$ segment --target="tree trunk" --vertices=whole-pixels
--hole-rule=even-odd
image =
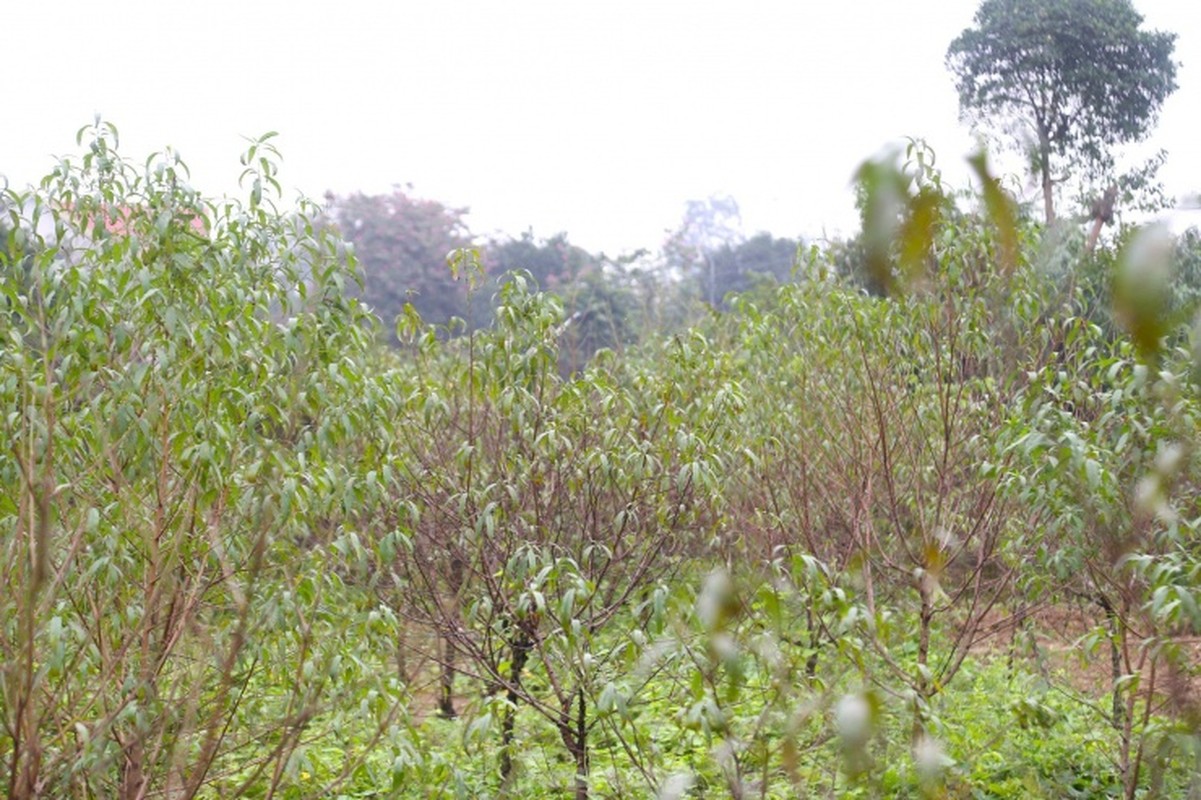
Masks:
[[[1114,728],[1120,731],[1124,728],[1125,716],[1125,709],[1118,686],[1118,682],[1124,674],[1119,639],[1122,633],[1121,626],[1116,610],[1107,597],[1100,595],[1097,600],[1105,614],[1107,630],[1109,634],[1111,669],[1111,678],[1113,687],[1112,706],[1112,716]]]
[[[811,683],[816,677],[818,662],[818,653],[821,642],[820,637],[820,631],[814,619],[812,606],[810,605],[806,610],[806,620],[809,633],[809,646],[811,651],[805,662],[805,676]]]
[[[9,799],[18,800],[25,800],[39,797],[38,782],[41,758],[40,748],[32,738],[27,738],[23,741],[14,741],[11,759]],[[32,747],[28,742],[33,742]]]
[[[503,782],[507,783],[512,771],[512,746],[515,729],[515,717],[519,698],[518,689],[520,685],[521,675],[533,644],[527,629],[519,624],[517,627],[519,631],[511,646],[511,665],[509,677],[509,688],[506,695],[508,703],[502,725],[502,744],[500,768]]]
[[[440,686],[439,715],[445,719],[454,719],[457,715],[453,700],[456,646],[453,631],[446,631],[443,635],[443,645]],[[453,607],[453,618],[447,622],[452,627],[458,624],[458,607],[463,581],[463,561],[456,556],[452,556],[449,577]]]
[[[1019,640],[1028,629],[1026,615],[1026,601],[1020,601],[1015,615],[1015,619],[1008,648],[1006,673],[1011,680],[1015,674],[1015,669],[1019,653]]]
[[[916,747],[926,734],[926,711],[925,706],[934,692],[926,676],[928,668],[931,631],[934,613],[932,588],[928,582],[928,577],[923,575],[919,589],[921,601],[919,637],[917,659],[919,671],[915,694],[911,740],[911,747]]]
[[[511,705],[506,709],[502,724],[502,745],[500,757],[500,770],[502,782],[502,786],[507,786],[512,772],[513,763],[512,758],[512,744],[514,736],[516,707]]]
[[[144,745],[142,739],[143,733],[138,731],[133,740],[123,747],[123,758],[119,794],[120,800],[140,800],[143,796],[145,780],[144,767]]]
[[[578,711],[573,725],[570,706],[563,709],[560,719],[559,728],[560,736],[572,757],[576,769],[574,785],[574,800],[588,800],[589,794],[589,756],[587,742],[587,719],[586,702],[583,688],[578,689]]]
[[[1111,185],[1102,196],[1093,203],[1091,213],[1093,225],[1086,243],[1086,253],[1092,254],[1103,226],[1112,222],[1117,191],[1117,185]]]
[[[440,682],[440,692],[438,708],[439,716],[445,719],[454,719],[457,715],[454,705],[453,696],[455,665],[455,648],[448,635],[443,637],[443,646]]]
[[[1050,226],[1055,218],[1053,202],[1053,183],[1050,170],[1050,144],[1048,132],[1040,124],[1039,137],[1039,164],[1042,186],[1046,224]]]
[[[708,295],[709,306],[716,308],[716,290],[715,267],[712,257],[707,254],[703,256],[707,271]]]

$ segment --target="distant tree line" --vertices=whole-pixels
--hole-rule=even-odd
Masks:
[[[386,195],[326,195],[326,219],[352,248],[359,267],[361,286],[354,289],[380,319],[387,339],[394,342],[393,326],[409,304],[425,321],[446,326],[455,318],[471,329],[491,325],[495,295],[506,274],[524,270],[540,289],[558,294],[564,302],[566,349],[584,360],[601,347],[620,347],[648,328],[691,319],[703,304],[725,309],[728,296],[791,280],[800,241],[762,233],[744,239],[726,219],[712,212],[716,204],[737,210],[732,198],[690,202],[679,229],[669,232],[659,253],[641,251],[618,258],[590,252],[572,243],[564,231],[544,238],[529,230],[516,237],[493,237],[482,241],[467,228],[466,210],[415,196],[411,187],[397,187]],[[476,289],[451,274],[446,258],[453,250],[477,247],[486,278]]]

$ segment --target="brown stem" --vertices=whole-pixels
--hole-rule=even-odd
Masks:
[[[458,716],[453,701],[456,647],[449,632],[443,636],[443,648],[440,683],[439,715],[446,719],[452,719]],[[457,615],[458,607],[458,597],[462,589],[464,565],[461,558],[455,556],[451,558],[449,579],[455,599],[453,612]],[[456,623],[457,619],[450,622],[453,627]]]
[[[510,678],[506,696],[508,703],[502,725],[502,746],[500,766],[502,781],[507,782],[512,772],[512,744],[514,736],[517,705],[520,699],[519,691],[522,672],[534,644],[529,632],[529,618],[518,623],[518,633],[512,644]]]

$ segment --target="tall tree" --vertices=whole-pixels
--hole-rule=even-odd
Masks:
[[[564,302],[565,320],[559,329],[560,368],[566,373],[581,369],[598,349],[619,347],[633,338],[635,296],[626,283],[626,275],[622,264],[592,254],[568,241],[566,233],[559,233],[548,239],[537,239],[530,230],[517,239],[493,240],[484,249],[484,264],[488,274],[497,276],[495,288],[508,281],[507,274],[514,271],[527,271],[539,289],[557,294]],[[490,323],[497,298],[491,288],[484,297],[477,296],[472,318],[482,325]]]
[[[1097,177],[1113,169],[1113,146],[1141,140],[1149,133],[1164,99],[1176,88],[1175,33],[1140,30],[1143,19],[1128,0],[984,0],[975,15],[974,23],[950,44],[946,62],[956,81],[962,115],[975,126],[989,124],[1029,149],[1032,169],[1040,180],[1047,223],[1054,220],[1054,187],[1069,171],[1085,177]]]
[[[362,271],[363,285],[362,298],[380,318],[388,331],[407,303],[411,303],[424,318],[433,323],[444,324],[453,316],[465,317],[468,313],[466,286],[454,280],[446,260],[448,252],[470,245],[470,236],[463,218],[467,209],[449,208],[435,201],[416,198],[398,187],[391,194],[370,196],[359,193],[343,198],[327,196],[333,217],[347,241],[352,243]]]
[[[764,282],[772,285],[786,283],[791,280],[800,243],[797,239],[777,238],[766,232],[761,232],[752,237],[733,245],[728,243],[724,244],[708,258],[713,274],[714,294],[722,305],[728,294],[745,292]]]
[[[524,233],[517,239],[510,238],[490,241],[484,251],[485,264],[489,273],[499,275],[515,270],[527,270],[541,290],[560,292],[583,274],[599,266],[599,259],[581,248],[568,242],[567,233],[561,232],[547,239],[538,239],[531,230]]]
[[[705,200],[687,200],[683,218],[678,228],[670,232],[663,248],[664,256],[669,264],[689,276],[699,276],[702,282],[704,299],[712,306],[716,306],[720,298],[717,292],[716,271],[712,256],[720,247],[736,245],[742,241],[740,208],[732,196],[713,195]]]

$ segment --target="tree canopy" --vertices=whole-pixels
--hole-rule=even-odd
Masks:
[[[466,287],[460,282],[456,282],[446,264],[447,253],[470,244],[470,236],[464,218],[467,209],[448,208],[439,202],[417,198],[399,187],[390,194],[371,196],[360,193],[341,198],[329,197],[330,213],[346,240],[353,244],[363,275],[362,298],[383,322],[385,330],[391,328],[406,303],[411,303],[424,319],[443,324],[453,316],[465,317],[467,312]]]
[[[1053,187],[1066,176],[1099,177],[1113,169],[1113,146],[1143,139],[1154,123],[1162,103],[1176,87],[1175,33],[1140,30],[1143,19],[1128,0],[983,0],[973,24],[950,44],[946,59],[958,89],[961,113],[976,125],[988,123],[1030,149],[1032,169],[1040,179],[1047,222],[1054,220]]]

